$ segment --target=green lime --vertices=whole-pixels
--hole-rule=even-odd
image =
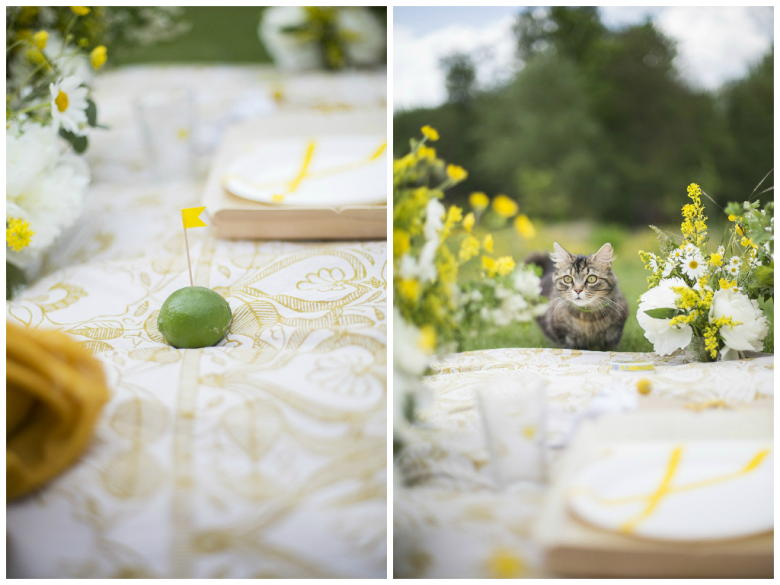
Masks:
[[[171,294],[163,304],[158,317],[158,329],[168,343],[177,348],[199,348],[212,346],[219,342],[228,330],[233,315],[226,300],[216,292],[204,287],[186,287],[178,290]]]

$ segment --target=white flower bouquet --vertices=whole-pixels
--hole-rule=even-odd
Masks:
[[[87,131],[97,126],[97,109],[89,94],[87,83],[107,59],[106,46],[96,45],[86,36],[77,38],[73,31],[78,29],[78,21],[92,11],[87,7],[54,8],[44,7],[8,7],[7,12],[7,55],[9,66],[9,78],[7,82],[6,161],[6,227],[7,261],[16,268],[11,272],[18,277],[20,270],[29,268],[67,227],[73,224],[81,212],[83,200],[90,178],[89,166],[76,154],[84,153],[88,144]],[[48,26],[37,31],[28,27],[39,25]]]
[[[709,238],[700,195],[708,197],[697,184],[688,186],[688,195],[693,202],[683,206],[682,242],[678,245],[659,229],[652,226],[658,237],[662,255],[639,251],[646,268],[653,273],[648,278],[649,290],[640,297],[637,320],[657,353],[665,355],[687,348],[686,359],[698,361],[714,360],[720,351],[722,359],[736,359],[743,351],[760,351],[768,331],[768,323],[756,299],[773,297],[773,204],[769,202],[763,210],[758,210],[758,203],[744,203],[744,216],[733,213],[737,204],[729,204],[727,211],[731,225],[727,236],[715,252],[705,252],[705,245]]]
[[[386,27],[368,7],[305,7],[279,6],[267,8],[263,13],[258,30],[259,38],[280,69],[294,72],[317,69],[337,70],[347,67],[367,67],[383,63],[386,55]]]

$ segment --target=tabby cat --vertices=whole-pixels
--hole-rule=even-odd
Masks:
[[[550,299],[547,311],[537,319],[542,331],[556,346],[568,349],[578,349],[600,351],[618,351],[628,312],[627,302],[619,289],[616,276],[612,271],[612,246],[607,242],[596,253],[589,256],[571,254],[556,242],[552,254],[535,253],[529,256],[525,262],[539,264],[543,269],[542,294]]]

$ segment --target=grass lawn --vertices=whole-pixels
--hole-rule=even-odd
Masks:
[[[552,250],[555,241],[571,252],[587,255],[596,252],[605,242],[610,242],[615,250],[613,269],[618,278],[619,285],[629,305],[629,317],[625,326],[620,349],[627,352],[649,352],[653,350],[652,345],[645,337],[636,317],[638,299],[647,289],[646,277],[650,274],[645,269],[638,255],[639,250],[658,252],[658,245],[654,234],[649,228],[632,230],[623,227],[583,222],[573,222],[564,224],[536,225],[538,234],[531,240],[521,240],[511,227],[494,232],[494,248],[497,255],[510,255],[517,261],[521,261],[531,252],[537,250]],[[516,347],[553,347],[534,322],[529,325],[519,325],[500,329],[491,335],[465,342],[461,351],[481,349]],[[765,341],[764,351],[773,353],[773,302],[769,301],[761,306],[770,321],[770,331]],[[475,260],[462,269],[462,279],[473,278],[479,266]]]

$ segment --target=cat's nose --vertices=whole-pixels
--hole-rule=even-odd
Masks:
[[[578,295],[584,290],[582,289],[574,289],[574,292],[578,294]]]

